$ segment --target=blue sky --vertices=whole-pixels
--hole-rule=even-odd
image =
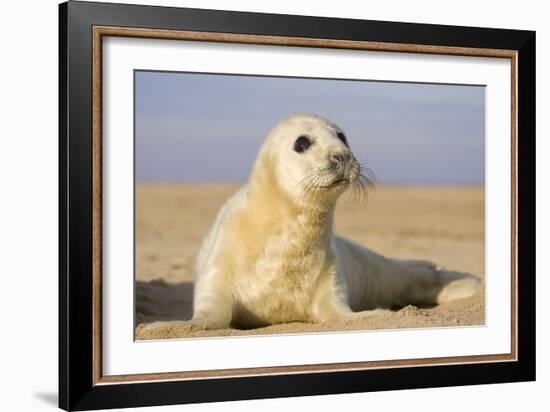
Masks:
[[[343,80],[309,79],[136,71],[135,75],[136,181],[222,182],[246,180],[257,152],[267,133],[278,120],[293,112],[315,113],[328,118],[345,130],[353,152],[373,170],[379,183],[416,184],[479,184],[484,182],[485,88],[478,86],[420,84]]]

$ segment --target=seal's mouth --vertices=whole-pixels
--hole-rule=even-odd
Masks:
[[[330,167],[326,169],[324,174],[320,174],[322,177],[317,181],[315,186],[319,189],[328,189],[351,185],[357,180],[360,172],[360,166],[357,164],[349,164],[339,168]]]
[[[334,187],[343,185],[347,185],[351,183],[351,181],[349,178],[345,178],[341,177],[343,178],[338,178],[329,184],[322,187]]]
[[[340,178],[336,180],[330,185],[338,185],[344,183],[349,183],[349,180],[348,179]]]

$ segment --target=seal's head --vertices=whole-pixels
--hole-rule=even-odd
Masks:
[[[267,165],[281,189],[291,198],[298,202],[310,203],[314,201],[333,205],[339,195],[359,180],[361,169],[350,148],[346,136],[341,128],[330,121],[317,115],[300,113],[288,116],[279,122],[271,131],[258,157],[254,173],[259,174],[262,169],[266,169]]]

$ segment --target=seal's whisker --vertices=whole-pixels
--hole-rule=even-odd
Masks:
[[[347,204],[353,209],[355,209],[357,202],[357,189],[355,183],[348,188],[345,193],[345,197],[344,197]]]
[[[317,183],[318,178],[320,171],[319,169],[315,169],[315,171],[311,174],[305,178],[301,180],[302,184],[305,180],[305,184],[303,188],[297,198],[297,201],[301,202],[303,199],[311,190]]]
[[[368,177],[371,182],[375,182],[377,179],[375,174],[373,170],[365,165],[366,164],[359,164],[359,169],[360,173],[364,175],[366,177]]]
[[[349,207],[353,209],[357,209],[360,203],[361,193],[361,188],[359,183],[355,182],[348,186],[348,187],[345,193],[344,194],[344,198]]]
[[[367,206],[369,198],[369,193],[372,189],[371,188],[373,187],[369,179],[364,180],[360,178],[361,186],[361,195],[362,193],[361,200],[361,207],[364,208]]]
[[[364,201],[365,205],[368,201],[368,200],[370,193],[375,191],[375,185],[371,179],[360,173],[358,181],[361,183]]]
[[[368,168],[364,164],[358,163],[357,167],[359,172],[357,179],[347,188],[345,198],[350,207],[354,209],[362,209],[367,205],[370,192],[375,191],[375,185],[376,177],[372,169]]]
[[[300,180],[298,181],[297,185],[299,185],[305,181],[312,178],[322,170],[322,168],[314,168],[316,169],[312,169],[312,173],[306,176]]]
[[[350,187],[346,198],[353,209],[361,209],[365,208],[368,202],[369,193],[374,190],[374,185],[371,180],[364,175],[360,174],[357,179]]]
[[[317,168],[312,170],[312,173],[301,179],[297,184],[298,186],[303,185],[302,189],[297,197],[297,201],[302,201],[306,196],[311,194],[314,189],[321,184],[326,184],[327,179],[331,177],[336,173],[342,174],[338,169],[342,167],[337,164],[335,171],[334,166]],[[315,199],[325,194],[322,193],[317,193],[315,190]]]

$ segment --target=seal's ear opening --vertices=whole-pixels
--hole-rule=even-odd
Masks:
[[[312,142],[309,137],[305,136],[306,135],[302,135],[298,137],[294,143],[294,151],[299,152],[297,153],[302,153],[309,149],[309,148],[312,144]]]

